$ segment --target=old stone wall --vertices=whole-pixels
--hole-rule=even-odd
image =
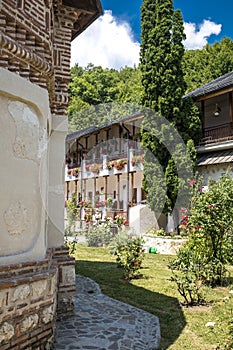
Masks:
[[[68,256],[68,250],[66,247],[60,248],[48,249],[46,256],[44,259],[0,267],[0,349],[48,349],[53,347],[53,342],[56,319],[67,317],[73,315],[74,306],[75,280],[74,259]],[[57,304],[60,305],[57,311]]]
[[[56,261],[52,260],[52,252],[51,249],[43,260],[10,265],[6,269],[4,266],[0,267],[0,346],[1,350],[6,349],[29,349],[34,348],[42,349],[51,342],[52,343],[54,331],[57,293],[57,265]]]
[[[175,255],[182,245],[187,242],[187,239],[174,239],[170,238],[158,237],[148,234],[144,234],[143,236],[144,244],[144,248],[147,253],[148,253],[150,248],[152,247],[156,248],[157,252],[157,253],[162,254]]]

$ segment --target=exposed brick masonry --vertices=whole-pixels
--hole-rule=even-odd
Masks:
[[[22,1],[14,0],[5,0],[2,4],[0,15],[0,21],[1,29],[0,33],[4,34],[0,41],[0,65],[28,79],[44,88],[47,88],[49,92],[52,112],[56,114],[65,115],[68,102],[68,94],[67,85],[69,81],[70,59],[70,44],[75,23],[82,17],[82,12],[86,16],[85,9],[72,8],[63,6],[62,0],[26,0]]]

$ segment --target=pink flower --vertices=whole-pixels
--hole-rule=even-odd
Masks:
[[[189,179],[188,184],[192,185],[195,185],[196,184],[196,180],[190,180]]]
[[[181,213],[184,213],[186,210],[187,209],[183,207],[180,209]]]

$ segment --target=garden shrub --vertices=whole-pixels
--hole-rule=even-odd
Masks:
[[[69,253],[70,255],[74,254],[77,248],[77,240],[75,239],[71,241],[68,241],[67,237],[66,236],[65,243],[65,247],[66,245],[69,249]]]
[[[173,271],[172,280],[176,282],[179,291],[188,303],[202,302],[201,291],[203,285],[208,285],[212,287],[223,284],[226,279],[227,273],[226,265],[233,263],[232,245],[233,241],[233,179],[227,174],[222,176],[218,182],[213,180],[209,182],[208,191],[202,191],[199,185],[196,185],[190,209],[182,208],[182,228],[189,236],[188,242],[178,251],[176,259],[169,266]]]
[[[80,213],[80,211],[76,204],[76,199],[75,195],[72,195],[72,198],[67,200],[66,205],[67,221],[67,225],[65,233],[66,235],[70,236],[74,235],[75,231],[75,224],[78,217]]]
[[[116,260],[118,264],[118,266],[123,268],[124,270],[124,278],[127,279],[131,279],[139,277],[139,271],[141,268],[142,263],[144,256],[144,252],[143,245],[144,241],[139,237],[134,238],[128,237],[128,240],[124,243],[120,243],[116,245],[115,250]]]
[[[171,280],[175,282],[177,286],[178,291],[183,298],[186,304],[191,305],[199,304],[205,302],[205,277],[207,270],[204,262],[199,254],[189,248],[187,244],[180,249],[177,254],[177,258],[170,263],[169,268],[172,269],[172,275]]]
[[[104,245],[109,245],[113,239],[115,235],[112,229],[111,224],[111,223],[106,222],[101,224],[93,225],[89,225],[87,230],[85,236],[86,237],[88,246],[96,247]]]

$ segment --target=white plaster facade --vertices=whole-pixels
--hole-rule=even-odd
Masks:
[[[67,117],[50,115],[49,102],[47,91],[7,70],[0,68],[0,121],[1,127],[0,131],[2,151],[0,157],[2,168],[0,174],[1,191],[0,214],[0,223],[1,227],[0,236],[1,243],[0,250],[0,264],[14,263],[31,260],[43,259],[46,253],[46,249],[50,247],[58,247],[64,245],[64,210],[63,212],[65,190],[64,179],[64,165],[65,139],[67,132]]]
[[[0,159],[2,166],[0,174],[1,191],[0,214],[0,238],[1,242],[0,251],[0,264],[16,263],[27,260],[42,259],[45,255],[47,247],[46,229],[47,213],[46,207],[47,207],[47,128],[50,118],[50,111],[47,91],[0,67],[0,102],[1,106],[0,115],[0,122],[1,126],[0,130],[1,148]]]

